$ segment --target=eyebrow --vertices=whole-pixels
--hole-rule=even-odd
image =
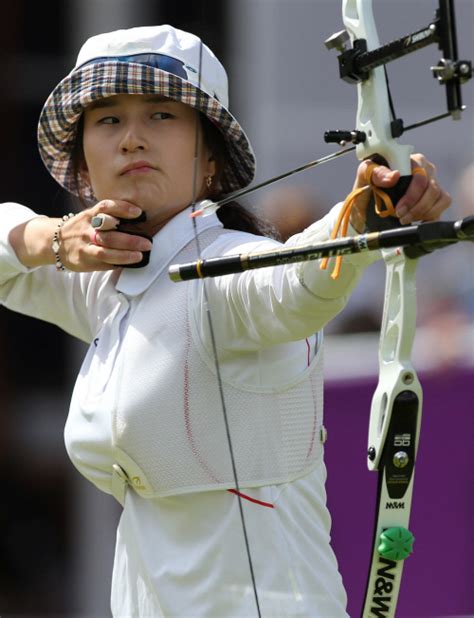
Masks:
[[[99,99],[91,103],[88,107],[89,110],[114,107],[118,105],[116,97],[108,97]],[[176,102],[171,99],[167,97],[160,95],[139,95],[144,97],[146,103],[158,104],[159,103],[171,103]]]

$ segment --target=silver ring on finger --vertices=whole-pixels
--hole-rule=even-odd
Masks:
[[[91,225],[94,229],[98,230],[102,229],[106,220],[105,215],[101,214],[95,216],[93,216],[91,220]]]
[[[91,218],[91,224],[94,229],[105,231],[116,230],[120,222],[118,218],[112,216],[104,213],[100,213]]]

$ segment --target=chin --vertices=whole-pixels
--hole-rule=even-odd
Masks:
[[[141,208],[144,211],[150,212],[154,209],[159,211],[161,200],[159,194],[155,191],[153,192],[136,189],[131,190],[127,189],[118,192],[116,187],[112,194],[107,196],[110,199],[119,199],[130,203]]]

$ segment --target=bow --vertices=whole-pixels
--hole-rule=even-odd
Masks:
[[[396,249],[382,249],[382,253],[386,266],[386,283],[384,309],[379,350],[379,382],[373,397],[369,425],[368,467],[379,471],[379,480],[376,519],[371,561],[362,616],[394,616],[403,568],[403,560],[411,551],[413,540],[408,528],[414,480],[414,469],[421,419],[422,389],[410,359],[415,330],[416,303],[414,279],[417,260],[408,260],[404,253]],[[351,140],[357,143],[357,155],[360,160],[380,154],[392,169],[398,169],[402,175],[397,187],[395,199],[404,193],[411,179],[410,156],[414,147],[399,144],[394,137],[387,85],[383,65],[369,71],[355,67],[358,56],[380,48],[371,2],[356,0],[343,0],[343,20],[347,30],[338,39],[338,46],[342,45],[340,60],[341,76],[357,83],[358,101],[356,130]],[[353,46],[349,51],[345,49],[347,33]],[[386,227],[396,227],[398,222],[392,219]],[[352,65],[345,75],[346,63]]]
[[[368,217],[369,233],[349,240],[342,239],[316,247],[211,259],[170,267],[170,276],[176,280],[221,275],[259,267],[382,247],[387,272],[384,309],[379,350],[379,382],[373,398],[369,425],[368,468],[379,473],[378,503],[370,568],[362,616],[395,617],[404,559],[411,553],[413,538],[408,529],[413,490],[415,461],[419,437],[422,402],[422,390],[410,357],[415,330],[416,302],[414,285],[417,257],[433,248],[442,236],[449,243],[466,237],[466,226],[472,238],[472,222],[461,222],[442,228],[442,224],[411,226],[407,230],[399,229],[399,221],[391,216],[380,221],[371,210]],[[358,96],[356,130],[328,131],[325,136],[327,142],[350,143],[354,146],[281,175],[277,179],[303,170],[355,149],[359,159],[381,157],[390,167],[400,170],[402,177],[396,187],[388,192],[394,204],[404,194],[411,179],[410,155],[413,146],[401,145],[397,140],[404,132],[448,116],[458,120],[462,107],[460,85],[472,75],[472,63],[458,59],[453,0],[440,0],[435,19],[425,27],[382,46],[379,42],[370,0],[342,0],[344,30],[326,41],[327,48],[338,48],[340,76],[346,81],[357,84]],[[394,113],[385,73],[385,63],[436,42],[442,50],[443,57],[433,71],[440,83],[446,86],[448,112],[406,127]],[[212,316],[208,312],[208,318],[229,448],[256,605],[256,612],[260,616],[259,602],[234,459],[212,324]],[[202,205],[202,212],[213,211],[224,204],[271,182],[267,182],[228,196],[216,204],[208,202]],[[401,252],[399,247],[412,242],[418,248]]]
[[[372,401],[368,441],[368,466],[370,470],[378,470],[379,476],[376,517],[371,560],[362,616],[395,616],[404,562],[412,550],[413,536],[408,529],[413,492],[415,461],[418,446],[422,407],[422,390],[410,357],[416,326],[416,307],[415,276],[417,261],[397,248],[381,250],[386,267],[385,299],[379,349],[379,382]],[[417,124],[425,124],[449,115],[458,120],[462,108],[460,84],[472,74],[470,62],[458,61],[453,0],[441,0],[434,20],[428,26],[384,46],[380,46],[374,19],[371,0],[343,0],[343,19],[346,30],[331,37],[326,46],[340,48],[339,65],[341,78],[358,85],[357,129],[350,133],[350,141],[357,144],[356,151],[359,160],[381,155],[392,169],[400,170],[402,177],[392,192],[394,204],[405,191],[411,179],[410,157],[413,147],[399,144],[396,139],[405,131],[403,120],[395,118],[385,71],[385,63],[434,42],[438,43],[443,52],[443,58],[433,70],[440,82],[446,84],[448,108],[447,113]],[[367,224],[374,229],[398,227],[399,221],[391,217],[380,220],[370,216]],[[338,131],[326,134],[326,142],[338,139]],[[345,47],[349,38],[351,43],[350,50]]]

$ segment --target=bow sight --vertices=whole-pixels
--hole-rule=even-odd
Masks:
[[[346,30],[335,33],[325,41],[326,48],[340,51],[338,58],[340,77],[350,83],[359,83],[368,79],[372,70],[429,45],[436,42],[443,55],[437,65],[430,68],[434,77],[446,88],[447,112],[404,127],[403,120],[396,117],[391,99],[390,103],[392,115],[391,134],[393,138],[397,138],[407,131],[449,116],[457,120],[465,108],[462,103],[460,86],[472,77],[472,62],[458,59],[457,41],[453,0],[439,0],[439,7],[436,11],[434,20],[425,27],[372,50],[368,50],[366,39],[354,39],[351,48],[347,49],[350,38]],[[347,143],[357,144],[366,142],[366,135],[363,131],[331,130],[325,133],[324,138],[327,143],[337,143],[344,147]]]

